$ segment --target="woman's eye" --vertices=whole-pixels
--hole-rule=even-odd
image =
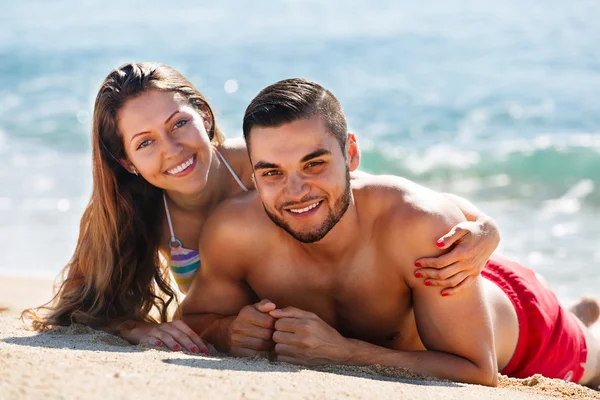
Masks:
[[[152,143],[152,140],[148,139],[146,139],[138,144],[137,149],[145,148],[146,147]]]
[[[174,124],[174,128],[177,129],[182,127],[187,124],[188,120],[187,119],[183,119],[178,121]]]

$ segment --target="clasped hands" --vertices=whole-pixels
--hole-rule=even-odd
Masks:
[[[255,304],[244,307],[239,313],[235,320],[230,324],[228,333],[230,354],[241,357],[247,357],[258,355],[294,364],[309,366],[343,362],[347,360],[350,354],[350,340],[345,338],[323,320],[313,313],[291,307],[277,309],[275,304],[268,300],[263,300]]]

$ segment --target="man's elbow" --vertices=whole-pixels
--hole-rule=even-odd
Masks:
[[[477,384],[485,386],[496,387],[498,384],[498,372],[497,363],[486,362],[479,365],[476,373],[473,379],[470,383]]]

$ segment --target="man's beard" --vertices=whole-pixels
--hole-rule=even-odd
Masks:
[[[351,189],[349,168],[346,168],[346,184],[344,192],[340,198],[335,203],[333,210],[330,210],[329,214],[324,222],[317,230],[310,232],[296,232],[280,217],[272,213],[263,205],[266,213],[275,224],[286,231],[297,240],[303,243],[312,243],[317,242],[324,238],[327,234],[341,219],[349,207],[351,200]],[[280,207],[280,212],[285,212],[283,209],[291,204],[286,204]],[[304,203],[311,200],[310,197],[309,199],[301,201],[297,203]]]

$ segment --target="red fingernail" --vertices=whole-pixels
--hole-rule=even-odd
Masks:
[[[155,345],[161,347],[159,346],[163,346],[163,343],[161,341],[157,340],[155,343]]]
[[[438,240],[436,243],[437,248],[438,247],[442,247],[444,246],[444,242],[442,240]]]
[[[191,352],[196,353],[200,352],[199,351],[198,347],[194,346],[191,348]]]
[[[181,350],[181,346],[177,344],[176,343],[173,347],[173,350],[177,351]]]
[[[208,355],[209,353],[208,348],[204,347],[201,351],[203,354]]]
[[[421,273],[417,272],[415,274],[416,279],[417,278],[422,278],[423,276]]]
[[[432,285],[430,281],[426,281],[424,282],[426,286],[431,286]]]
[[[423,265],[419,262],[416,262],[415,265],[416,267],[420,267]]]
[[[443,293],[440,295],[444,296],[444,297],[449,295],[449,293]]]

